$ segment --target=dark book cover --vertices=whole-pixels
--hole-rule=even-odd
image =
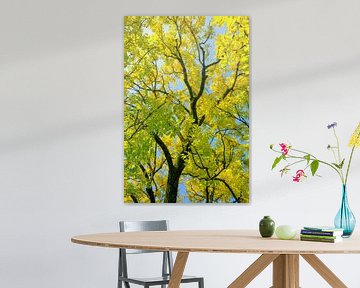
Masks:
[[[301,232],[301,234],[306,235],[310,235],[327,236],[340,236],[344,233],[341,231],[324,231],[314,230],[302,229]]]

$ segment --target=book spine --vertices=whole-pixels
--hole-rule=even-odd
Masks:
[[[334,239],[341,238],[341,236],[330,236],[314,235],[310,235],[300,234],[301,237],[306,238],[312,238],[327,239]]]
[[[334,239],[341,238],[341,236],[337,237],[335,236],[330,236],[314,235],[310,235],[300,234],[301,237],[306,238],[322,239]]]
[[[306,235],[310,235],[327,236],[334,236],[334,232],[330,231],[320,231],[310,230],[306,230],[302,229],[301,232],[301,234]]]
[[[318,238],[303,237],[299,238],[302,240],[300,241],[306,241],[321,242],[334,243],[337,241],[334,239]]]

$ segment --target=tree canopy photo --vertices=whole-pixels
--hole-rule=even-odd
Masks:
[[[249,111],[249,16],[126,16],[124,20],[124,187],[124,203],[249,203],[249,128],[250,124]]]

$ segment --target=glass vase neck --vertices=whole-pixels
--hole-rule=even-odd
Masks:
[[[348,205],[348,202],[347,189],[346,185],[344,184],[342,188],[342,202],[347,205]]]
[[[342,192],[343,194],[347,194],[346,191],[347,193],[347,188],[345,184],[343,184],[342,188]]]
[[[354,229],[356,224],[356,220],[350,208],[348,203],[347,190],[346,184],[343,184],[342,189],[342,196],[341,205],[339,210],[335,218],[334,223],[336,228],[341,228],[345,231],[343,233],[343,237],[350,237],[353,232]]]

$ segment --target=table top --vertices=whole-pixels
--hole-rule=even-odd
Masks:
[[[281,240],[274,237],[270,238],[262,238],[257,230],[189,230],[187,231],[125,232],[107,233],[103,233],[75,236],[70,240],[75,243],[94,246],[105,247],[148,250],[173,251],[196,252],[233,253],[264,254],[327,254],[360,253],[360,235],[355,235],[340,242],[336,243],[329,243],[302,241],[297,238],[290,240]]]

